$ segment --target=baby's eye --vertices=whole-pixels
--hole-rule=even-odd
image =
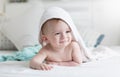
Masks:
[[[55,33],[55,35],[59,35],[61,33]]]
[[[66,31],[66,33],[70,33],[72,31]]]

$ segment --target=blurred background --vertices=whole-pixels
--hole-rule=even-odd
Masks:
[[[41,8],[45,9],[51,6],[58,6],[63,8],[69,12],[73,19],[73,20],[77,26],[78,29],[89,29],[94,30],[101,33],[105,35],[105,37],[102,43],[100,44],[110,46],[115,46],[120,45],[120,0],[0,0],[0,22],[2,18],[6,18],[8,20],[16,18],[23,14],[29,8],[35,5],[35,4],[39,4],[41,7]]]

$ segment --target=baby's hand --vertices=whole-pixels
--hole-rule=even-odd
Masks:
[[[52,65],[59,65],[59,62],[52,62],[48,61],[45,63]]]
[[[43,70],[50,70],[54,67],[53,66],[43,63],[41,64],[40,65],[38,69]]]

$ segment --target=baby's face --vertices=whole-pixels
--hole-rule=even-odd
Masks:
[[[60,20],[51,20],[46,23],[47,27],[47,30],[46,37],[48,41],[48,43],[54,47],[64,47],[71,43],[72,38],[71,33],[71,29],[69,27],[64,21]]]

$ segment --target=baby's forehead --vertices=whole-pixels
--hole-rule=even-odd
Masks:
[[[62,19],[56,19],[54,18],[54,19],[50,19],[46,21],[43,25],[41,29],[42,29],[42,32],[44,32],[55,29],[55,28],[59,28],[59,27],[61,28],[61,27],[63,27],[62,25],[64,25],[64,28],[69,29],[71,30],[70,26],[63,20]],[[60,26],[58,27],[58,24],[60,24]],[[61,25],[61,24],[63,24]],[[65,26],[65,25],[67,25]]]
[[[62,22],[67,23],[61,19],[52,18],[54,19],[50,19],[46,21],[46,24],[53,24]]]
[[[69,28],[69,26],[65,21],[61,19],[53,18],[54,19],[50,19],[45,22],[43,26],[48,27],[48,28],[53,26],[54,28],[55,26],[58,27],[56,25],[60,23],[62,23],[68,26]]]

